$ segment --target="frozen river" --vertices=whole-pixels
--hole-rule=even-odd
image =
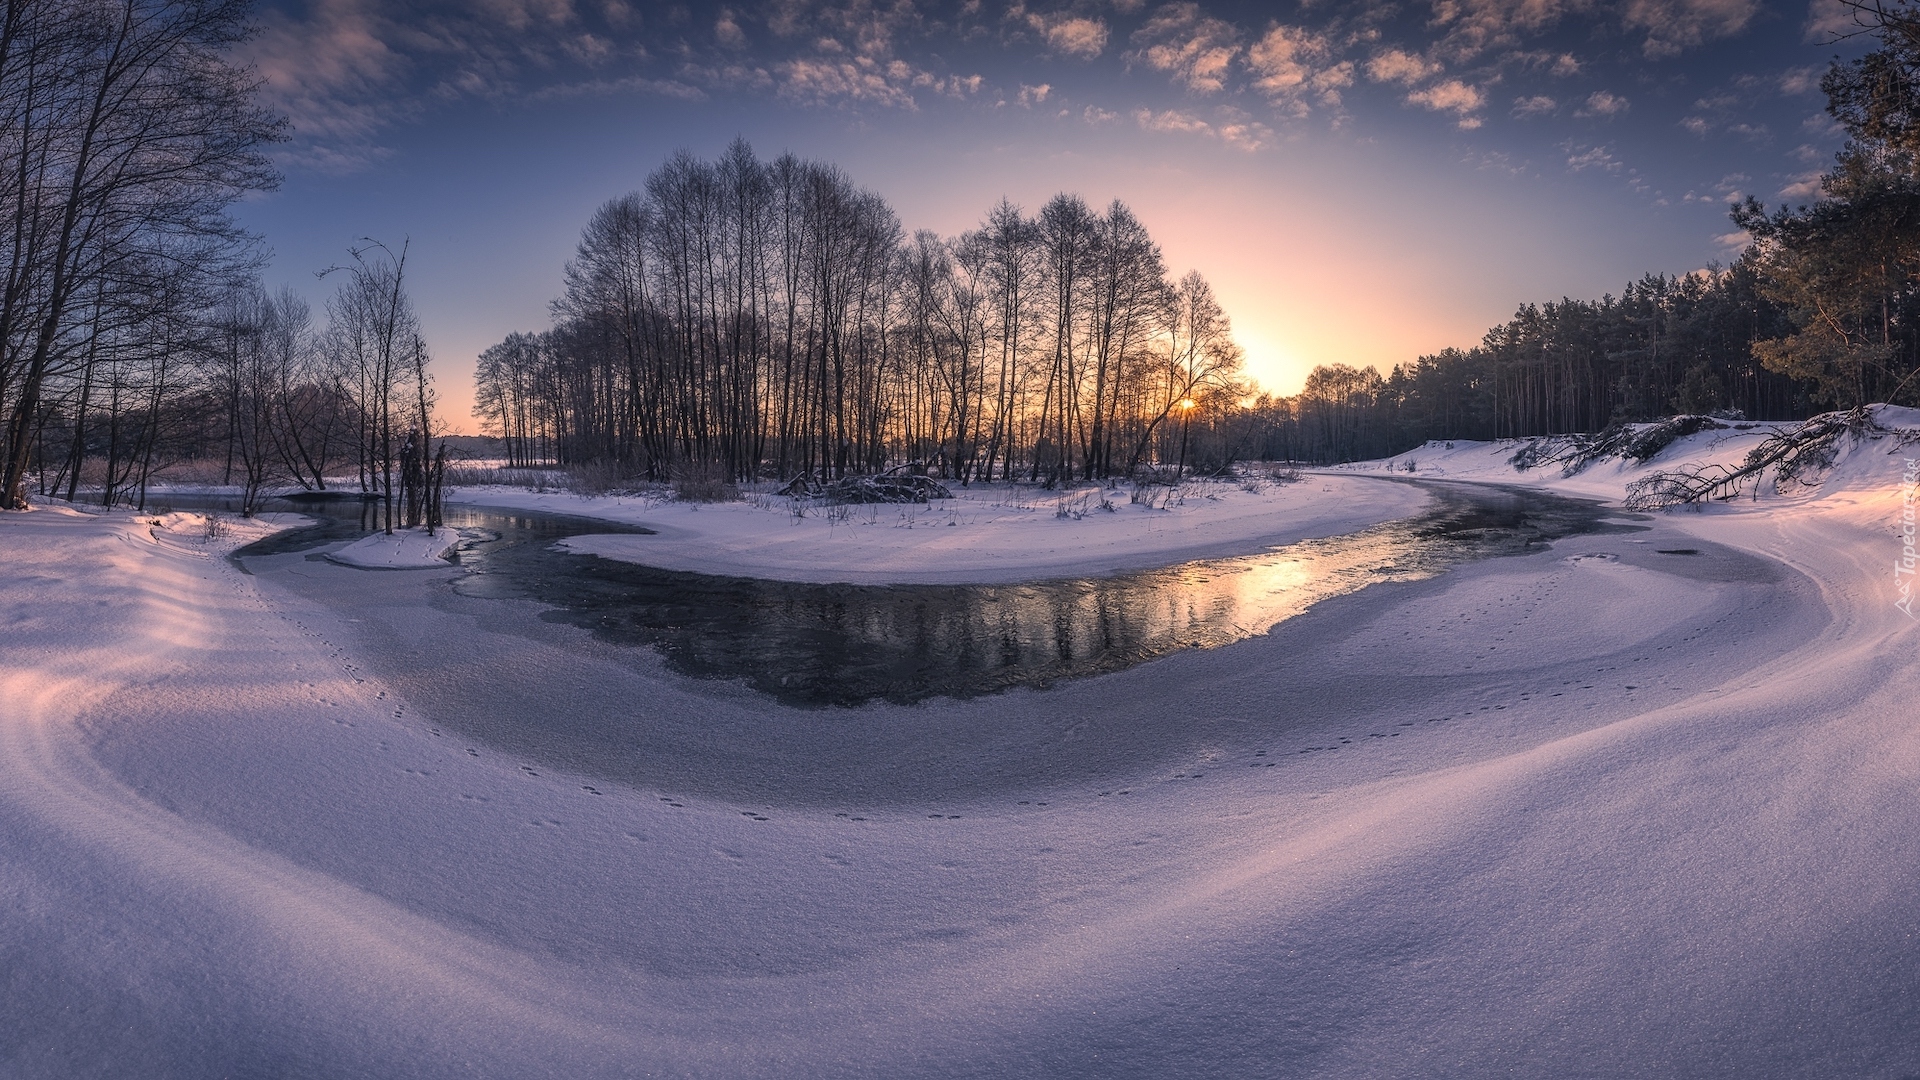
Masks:
[[[1566,536],[1607,528],[1599,505],[1542,492],[1456,484],[1424,484],[1433,500],[1421,514],[1344,535],[1277,545],[1255,555],[1191,561],[1151,570],[993,585],[870,585],[814,584],[681,572],[557,550],[556,541],[585,535],[648,530],[547,513],[452,505],[448,523],[469,537],[444,588],[469,598],[533,600],[549,609],[541,617],[587,629],[603,642],[651,647],[684,676],[742,681],[785,704],[806,707],[969,697],[1120,670],[1188,648],[1213,648],[1260,634],[1326,600],[1383,582],[1420,580],[1468,560],[1521,552]],[[237,553],[241,559],[305,551],[362,533],[371,525],[363,503],[349,498],[281,500],[273,506],[314,516],[316,526],[270,538]],[[175,500],[176,505],[215,505],[219,500]]]

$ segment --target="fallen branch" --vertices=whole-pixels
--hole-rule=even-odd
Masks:
[[[1562,476],[1574,476],[1596,461],[1614,457],[1640,464],[1650,460],[1677,440],[1704,430],[1717,430],[1727,426],[1713,417],[1686,413],[1646,425],[1614,424],[1595,434],[1550,435],[1532,440],[1509,458],[1509,464],[1522,471],[1552,463],[1562,464]]]
[[[1736,497],[1750,481],[1756,494],[1767,470],[1774,470],[1776,490],[1781,483],[1805,483],[1834,464],[1840,438],[1848,433],[1860,439],[1895,433],[1877,423],[1868,407],[1863,406],[1813,417],[1796,428],[1774,434],[1751,451],[1738,468],[1715,464],[1653,473],[1628,485],[1624,505],[1630,510],[1649,510]]]

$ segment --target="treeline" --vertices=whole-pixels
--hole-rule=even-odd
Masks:
[[[149,482],[168,474],[239,489],[243,512],[250,514],[269,491],[292,484],[319,492],[343,480],[378,498],[385,527],[427,523],[433,395],[427,353],[405,285],[405,254],[373,244],[353,250],[349,264],[326,272],[341,279],[323,325],[316,325],[310,306],[289,288],[270,293],[256,276],[234,274],[191,303],[171,308],[166,337],[96,333],[76,354],[50,369],[33,422],[26,475],[37,494],[145,507]]]
[[[425,353],[404,287],[405,255],[371,244],[353,252],[323,331],[292,292],[269,295],[258,279],[259,247],[226,214],[235,199],[278,183],[264,150],[282,135],[282,122],[256,104],[257,79],[228,58],[248,32],[248,5],[240,0],[9,0],[0,19],[0,457],[0,506],[21,507],[36,493],[144,506],[149,482],[168,467],[197,462],[200,478],[240,486],[249,513],[266,486],[294,482],[315,489],[351,469],[363,490],[381,494],[388,519],[421,520],[425,455],[431,405]]]
[[[1323,462],[1388,456],[1431,439],[1489,439],[1600,430],[1613,423],[1685,413],[1730,412],[1763,419],[1798,418],[1823,405],[1814,386],[1767,368],[1753,356],[1753,343],[1784,331],[1790,323],[1781,307],[1765,295],[1750,256],[1731,267],[1675,277],[1650,275],[1599,301],[1568,300],[1522,307],[1511,320],[1488,331],[1480,345],[1423,356],[1384,375],[1374,369],[1331,364],[1315,368],[1298,396],[1258,403],[1261,454],[1277,458]]]
[[[1324,462],[1394,455],[1430,439],[1484,439],[1582,431],[1678,413],[1733,411],[1754,419],[1792,419],[1873,402],[1920,403],[1920,168],[1920,18],[1913,3],[1848,5],[1881,46],[1860,60],[1834,64],[1823,80],[1829,112],[1849,136],[1813,205],[1770,211],[1750,197],[1731,216],[1754,240],[1731,267],[1671,278],[1654,275],[1628,285],[1620,297],[1523,307],[1473,348],[1424,356],[1387,374],[1340,365],[1317,368],[1299,396],[1261,402],[1241,415],[1220,418],[1264,456]]]
[[[512,335],[479,358],[476,414],[506,441],[515,462],[610,463],[657,480],[694,470],[731,478],[838,476],[912,463],[959,480],[1100,478],[1177,457],[1187,418],[1205,399],[1233,400],[1245,392],[1227,317],[1199,273],[1172,280],[1146,228],[1119,201],[1097,213],[1076,196],[1058,195],[1032,216],[1003,200],[976,229],[956,237],[905,233],[885,202],[832,167],[787,155],[767,163],[738,141],[716,162],[679,154],[648,178],[643,190],[608,202],[588,223],[546,331]]]

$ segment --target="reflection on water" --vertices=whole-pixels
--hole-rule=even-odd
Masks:
[[[1434,484],[1435,505],[1420,516],[1340,537],[1299,542],[1247,557],[1210,560],[1108,577],[1002,585],[851,586],[790,583],[674,572],[552,549],[564,535],[642,531],[549,514],[449,506],[448,522],[474,539],[457,556],[467,571],[452,587],[469,598],[527,598],[552,607],[542,618],[581,626],[607,642],[655,647],[675,670],[696,677],[738,679],[793,706],[847,706],[877,699],[905,704],[939,696],[967,697],[1123,669],[1182,649],[1216,647],[1256,635],[1324,600],[1382,582],[1419,580],[1466,560],[1526,550],[1544,541],[1601,527],[1598,505],[1533,492]],[[365,530],[356,504],[309,503],[300,512],[332,519],[301,534],[287,534],[241,551],[241,556],[296,550]]]
[[[1436,486],[1437,506],[1419,518],[1377,526],[1349,536],[1290,544],[1253,557],[1210,560],[1108,577],[1002,585],[851,586],[792,583],[673,572],[514,542],[509,535],[461,555],[474,573],[454,583],[463,595],[524,597],[554,606],[543,618],[582,626],[608,642],[656,647],[676,670],[698,677],[738,679],[791,705],[853,705],[876,699],[906,703],[942,696],[967,697],[1123,669],[1182,649],[1215,647],[1256,635],[1326,599],[1379,583],[1427,578],[1460,561],[1528,548],[1538,542],[1597,527],[1599,512],[1593,505],[1531,493]]]

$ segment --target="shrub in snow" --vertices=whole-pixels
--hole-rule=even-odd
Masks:
[[[787,484],[779,493],[793,498],[822,499],[835,504],[902,503],[925,503],[932,499],[948,499],[953,497],[951,491],[936,481],[923,475],[905,474],[883,474],[872,476],[852,476],[825,484],[809,475],[802,475]]]
[[[709,462],[682,462],[672,470],[674,495],[682,501],[708,503],[731,501],[740,495],[723,466]]]

